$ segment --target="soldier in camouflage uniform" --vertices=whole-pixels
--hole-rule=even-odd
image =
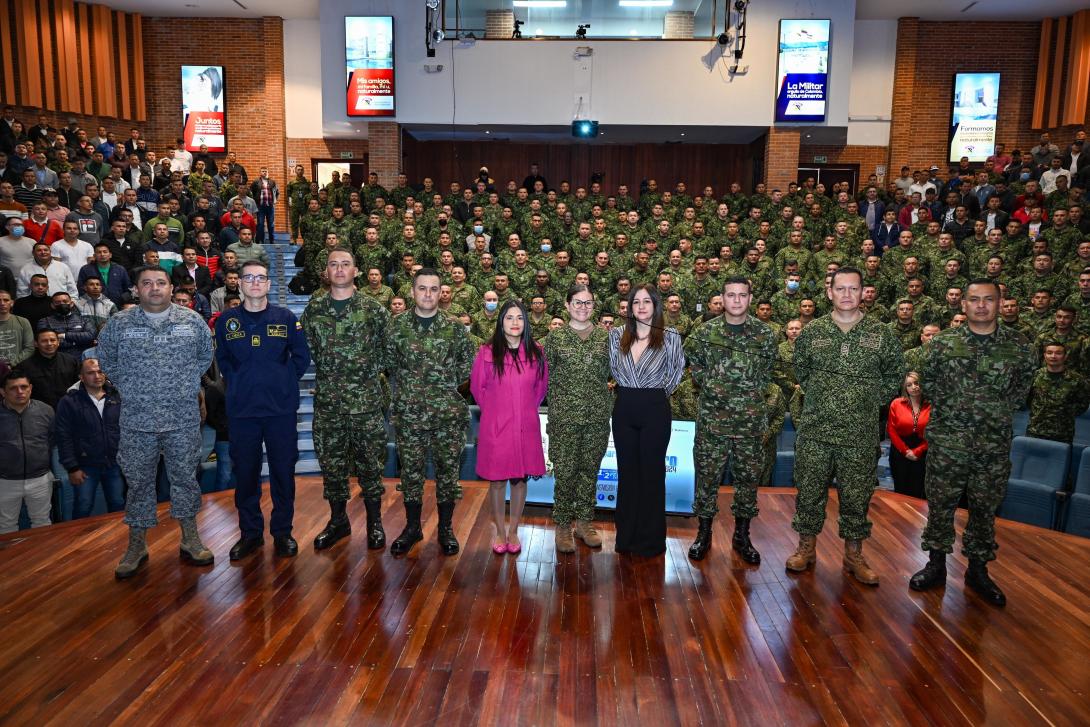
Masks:
[[[547,430],[549,441],[548,455],[555,477],[553,510],[555,546],[559,553],[575,552],[574,533],[590,547],[600,547],[602,540],[592,523],[599,467],[608,444],[613,403],[608,384],[611,373],[608,349],[608,331],[594,324],[594,298],[587,286],[572,286],[566,297],[566,307],[570,318],[568,325],[550,332],[542,345],[550,373],[547,398],[549,411]]]
[[[1046,342],[1042,349],[1044,366],[1037,371],[1029,394],[1029,406],[1030,414],[1027,436],[1063,442],[1069,444],[1073,443],[1075,418],[1084,413],[1090,404],[1090,383],[1081,375],[1070,369],[1067,364],[1068,354],[1063,342]]]
[[[462,323],[438,313],[441,279],[435,269],[423,268],[415,276],[412,289],[415,309],[392,319],[388,325],[384,353],[386,368],[395,381],[392,415],[401,467],[401,481],[398,488],[403,494],[407,522],[404,530],[391,545],[390,552],[395,555],[406,554],[423,536],[420,522],[425,474],[425,457],[430,447],[435,468],[439,545],[445,555],[455,555],[460,548],[453,531],[452,519],[456,501],[460,499],[459,464],[466,441],[466,430],[469,418],[468,407],[457,389],[469,378],[476,351]]]
[[[768,414],[765,432],[762,438],[763,462],[761,473],[758,483],[759,486],[771,486],[773,474],[778,452],[778,436],[782,430],[785,420],[789,401],[784,397],[781,387],[772,382],[766,390],[765,398]]]
[[[352,532],[345,506],[350,497],[349,475],[357,474],[367,511],[368,547],[374,549],[385,547],[385,536],[381,522],[381,500],[384,490],[381,478],[386,452],[386,436],[382,412],[383,397],[379,377],[383,364],[381,353],[389,314],[382,305],[355,288],[353,282],[357,272],[352,254],[345,250],[335,250],[328,256],[327,271],[331,286],[329,294],[313,297],[302,314],[301,321],[317,371],[314,404],[314,444],[323,475],[323,497],[330,503],[331,519],[315,540],[315,550],[328,548]]]
[[[1037,365],[1035,352],[1024,336],[1008,327],[998,326],[999,289],[994,283],[979,278],[969,283],[963,303],[968,324],[947,330],[933,338],[920,373],[922,390],[933,406],[926,436],[929,443],[925,480],[929,512],[921,546],[931,554],[928,565],[910,579],[911,588],[922,591],[945,584],[946,575],[945,557],[954,547],[954,515],[961,497],[967,494],[969,517],[963,537],[963,551],[970,561],[965,583],[993,605],[1004,606],[1006,597],[987,574],[987,563],[995,557],[994,521],[997,508],[1003,499],[1011,467],[1009,456],[1012,434],[1013,412],[1023,404],[1030,389]]]
[[[114,573],[118,579],[131,578],[147,560],[146,530],[156,525],[156,470],[162,453],[170,486],[171,516],[178,520],[182,531],[180,550],[183,560],[195,565],[211,565],[215,556],[202,544],[195,523],[202,499],[195,475],[201,454],[200,379],[213,361],[212,334],[200,315],[189,309],[171,304],[172,285],[164,269],[140,268],[134,277],[141,304],[112,316],[99,334],[96,351],[100,366],[121,393],[120,438],[117,457],[128,483],[125,522],[129,527],[129,545]]]
[[[300,231],[300,221],[307,208],[307,203],[310,193],[310,182],[306,179],[303,165],[296,165],[295,170],[295,178],[288,184],[286,189],[288,198],[291,239],[293,243],[298,239]]]
[[[747,563],[760,564],[760,556],[749,537],[750,521],[758,515],[757,488],[763,465],[763,441],[767,420],[766,390],[771,382],[772,367],[776,352],[774,337],[770,328],[748,314],[752,293],[749,281],[743,277],[728,277],[723,288],[724,314],[695,329],[685,343],[685,354],[700,394],[694,454],[696,481],[693,511],[699,518],[698,534],[689,551],[689,558],[702,560],[710,548],[712,521],[718,510],[717,497],[724,470],[728,463],[735,492],[732,508],[735,524],[732,546]]]
[[[795,472],[798,490],[793,527],[800,535],[799,549],[785,563],[788,570],[803,571],[816,562],[815,545],[825,519],[828,486],[835,477],[839,491],[839,534],[845,541],[844,568],[861,582],[876,586],[879,577],[867,564],[862,553],[862,541],[869,537],[871,526],[866,514],[876,482],[879,433],[879,411],[898,393],[904,365],[902,348],[889,328],[860,309],[862,275],[856,268],[842,268],[834,274],[828,294],[833,304],[833,312],[806,325],[796,341],[794,355],[795,372],[805,397],[797,428]]]

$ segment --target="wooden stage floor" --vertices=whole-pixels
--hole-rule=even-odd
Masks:
[[[311,542],[328,515],[316,478],[300,478],[295,524],[301,551],[295,560],[277,560],[268,541],[264,553],[233,565],[226,554],[238,534],[231,492],[208,496],[199,522],[203,536],[218,558],[214,567],[194,568],[177,562],[178,527],[168,519],[150,534],[150,565],[134,580],[118,584],[111,575],[127,539],[119,516],[108,516],[0,537],[0,724],[282,725],[666,725],[1087,724],[1090,720],[1090,541],[1003,521],[999,526],[1000,558],[991,570],[1010,598],[1006,610],[992,609],[963,588],[963,556],[952,559],[946,592],[912,593],[906,579],[926,561],[917,544],[927,506],[891,493],[877,493],[870,512],[876,525],[866,553],[884,580],[878,589],[859,585],[841,572],[833,496],[816,572],[789,576],[782,565],[793,546],[793,490],[763,490],[753,536],[765,563],[756,569],[731,556],[729,516],[716,519],[714,551],[700,564],[685,557],[696,522],[672,518],[667,556],[646,560],[614,555],[612,523],[603,523],[605,547],[557,558],[548,511],[533,508],[521,532],[525,550],[517,557],[492,555],[484,484],[468,484],[455,518],[463,553],[447,559],[438,554],[434,502],[426,501],[425,542],[401,559],[366,550],[361,500],[349,504],[356,531],[350,540],[316,555]],[[385,502],[387,536],[395,537],[404,522],[399,496],[390,485]]]

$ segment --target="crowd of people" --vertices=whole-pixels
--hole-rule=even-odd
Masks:
[[[278,554],[298,551],[291,535],[298,380],[313,358],[316,368],[314,437],[331,516],[314,547],[330,547],[348,534],[349,475],[361,481],[370,547],[385,547],[380,508],[387,418],[396,433],[407,525],[390,550],[405,554],[419,539],[426,452],[434,460],[442,551],[458,552],[452,524],[469,401],[482,407],[477,474],[490,481],[496,552],[516,552],[526,480],[546,471],[535,411],[548,403],[558,552],[602,544],[593,522],[595,474],[611,428],[618,453],[617,551],[653,555],[664,550],[663,464],[671,417],[697,421],[694,512],[700,520],[690,557],[705,558],[725,466],[735,487],[733,547],[748,564],[761,561],[748,533],[757,512],[756,487],[771,479],[776,437],[788,410],[795,424],[799,546],[786,567],[803,571],[812,564],[830,481],[838,482],[846,568],[864,583],[879,581],[861,553],[885,415],[896,489],[929,500],[932,516],[923,541],[933,560],[912,586],[933,586],[953,542],[952,511],[967,488],[971,515],[965,545],[978,589],[995,603],[1003,596],[985,570],[994,553],[993,501],[1006,484],[1001,469],[953,479],[966,439],[952,436],[954,426],[987,417],[970,441],[996,454],[1009,443],[1011,409],[1029,400],[1029,435],[1071,442],[1076,418],[1090,403],[1084,374],[1090,355],[1090,219],[1083,216],[1090,166],[1081,131],[1061,149],[1046,136],[1025,153],[998,146],[985,163],[902,171],[885,185],[873,176],[856,192],[847,184],[792,183],[785,189],[660,187],[655,179],[606,191],[603,178],[552,186],[534,164],[523,182],[494,180],[485,166],[471,182],[440,190],[432,178],[383,187],[373,171],[359,188],[337,174],[322,187],[298,166],[286,188],[291,238],[299,247],[293,291],[312,295],[301,321],[268,301],[271,262],[263,244],[280,190],[265,168],[252,181],[232,154],[221,160],[172,145],[160,159],[133,128],[124,144],[106,129],[25,127],[7,107],[0,118],[0,210],[8,234],[0,238],[0,363],[8,369],[1,446],[20,452],[29,439],[8,441],[29,411],[57,455],[4,460],[0,531],[12,530],[24,499],[33,525],[49,522],[44,492],[60,468],[79,494],[76,514],[85,515],[100,482],[111,510],[124,506],[133,538],[117,574],[134,575],[147,557],[142,532],[154,525],[155,466],[163,455],[187,559],[211,563],[194,525],[200,497],[187,488],[199,458],[198,421],[216,399],[225,410],[242,536],[230,555],[243,558],[263,543],[258,484],[262,441],[268,450],[274,504],[271,529]]]

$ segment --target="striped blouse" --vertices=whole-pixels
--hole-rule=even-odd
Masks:
[[[622,354],[619,347],[624,327],[611,328],[609,343],[610,364],[614,379],[619,386],[630,388],[663,389],[671,395],[679,384],[685,369],[682,338],[674,328],[665,328],[663,345],[661,349],[647,348],[641,356],[638,362],[634,362],[631,354]]]

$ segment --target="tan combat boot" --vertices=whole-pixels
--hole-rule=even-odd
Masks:
[[[597,548],[602,546],[602,540],[600,535],[592,523],[588,521],[575,521],[574,526],[575,536],[581,539],[588,547]]]
[[[862,540],[846,540],[845,545],[845,551],[843,564],[845,571],[851,574],[856,580],[867,585],[879,585],[879,576],[867,563],[862,553]]]
[[[130,578],[148,561],[148,552],[146,546],[146,528],[130,527],[128,545],[127,549],[115,570],[115,579],[122,580]]]
[[[555,546],[558,553],[567,554],[574,553],[576,549],[572,529],[570,525],[564,526],[557,525],[554,532],[555,540]]]
[[[796,572],[803,572],[816,563],[816,536],[810,535],[800,535],[799,540],[799,544],[796,550],[787,560],[785,565],[788,570]]]

